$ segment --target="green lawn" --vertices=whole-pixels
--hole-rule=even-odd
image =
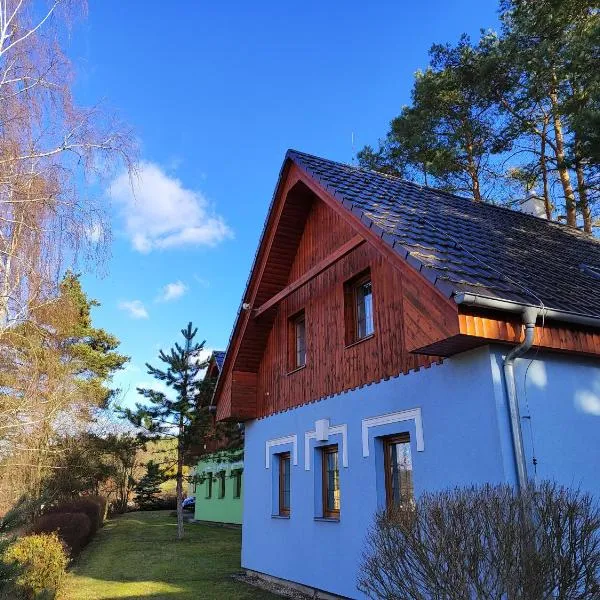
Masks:
[[[230,575],[240,570],[240,554],[241,532],[237,529],[195,524],[185,524],[186,536],[182,541],[176,541],[176,519],[167,511],[130,513],[108,521],[79,559],[77,564],[68,577],[64,596],[64,600],[130,600],[143,598],[173,600],[230,599],[276,599],[273,595],[233,580]]]

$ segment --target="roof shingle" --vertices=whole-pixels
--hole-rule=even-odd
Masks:
[[[600,241],[576,229],[506,208],[476,201],[386,175],[290,150],[286,156],[307,172],[347,208],[383,230],[383,238],[446,294],[465,292],[591,316],[600,317],[600,278],[594,275],[593,269],[600,269]],[[593,267],[586,270],[583,265]]]

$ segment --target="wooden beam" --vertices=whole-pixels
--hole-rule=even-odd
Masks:
[[[355,236],[317,264],[307,271],[300,277],[273,296],[254,311],[253,317],[257,318],[268,310],[273,307],[296,290],[304,285],[348,254],[367,240],[361,235],[355,235]]]

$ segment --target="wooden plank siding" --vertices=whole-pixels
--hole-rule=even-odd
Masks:
[[[524,337],[524,328],[518,314],[508,319],[505,314],[489,311],[484,313],[468,307],[460,306],[458,315],[459,333],[424,347],[415,345],[415,350],[421,353],[447,356],[492,343],[507,343],[513,345],[523,342]],[[534,336],[533,348],[591,356],[600,356],[600,332],[580,327],[553,322],[543,322],[538,321]]]
[[[368,224],[295,164],[287,163],[284,167],[244,298],[245,308],[240,311],[216,390],[217,419],[246,420],[265,416],[421,367],[456,353],[493,342],[518,343],[523,336],[519,318],[459,307],[409,264],[400,248],[393,248],[379,227]],[[375,335],[349,346],[345,346],[344,283],[366,269],[371,270]],[[536,345],[541,348],[600,356],[600,333],[548,323],[536,331]],[[306,365],[290,373],[289,318],[303,309],[306,313]]]
[[[419,324],[429,320],[429,314],[433,309],[427,301],[427,284],[424,280],[418,293],[414,281],[408,281],[418,298],[404,300],[402,274],[371,245],[365,244],[355,249],[279,302],[258,373],[256,417],[264,416],[422,366],[429,366],[437,358],[412,354],[406,348],[404,323],[411,323],[408,333],[411,339],[418,336]],[[355,231],[325,204],[319,201],[312,205],[288,280],[292,283],[355,236]],[[344,282],[370,267],[373,290],[374,335],[346,348],[344,325]],[[289,373],[288,348],[288,318],[303,309],[305,311],[307,365],[303,368]],[[446,333],[438,330],[433,336],[437,339]],[[436,327],[428,322],[427,328],[432,331]],[[409,319],[404,318],[405,309],[410,315]]]

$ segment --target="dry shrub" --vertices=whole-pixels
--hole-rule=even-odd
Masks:
[[[56,505],[45,510],[45,514],[68,513],[82,513],[86,514],[90,522],[89,540],[93,537],[99,528],[103,525],[104,515],[104,503],[99,502],[96,497],[78,497],[71,500],[63,501]]]
[[[573,600],[590,600],[600,598],[600,513],[597,505],[589,495],[547,482],[518,494],[511,486],[487,486],[452,490],[422,496],[413,508],[379,513],[369,534],[357,587],[370,598],[417,600],[433,599],[438,600],[544,600],[554,598]]]
[[[106,498],[98,495],[99,496],[88,496],[87,498],[97,503],[99,507],[99,512],[101,516],[100,527],[102,527],[107,516],[108,512],[108,503]]]
[[[89,517],[84,513],[56,513],[43,515],[36,520],[31,528],[30,532],[35,534],[44,533],[56,533],[64,544],[69,548],[71,557],[77,556],[90,540],[91,523]]]
[[[68,559],[63,545],[56,534],[41,534],[22,537],[10,545],[4,553],[2,558],[3,562],[19,567],[20,573],[14,581],[8,597],[15,599],[19,598],[30,599],[43,597],[48,598],[54,598],[59,591],[66,572]]]

